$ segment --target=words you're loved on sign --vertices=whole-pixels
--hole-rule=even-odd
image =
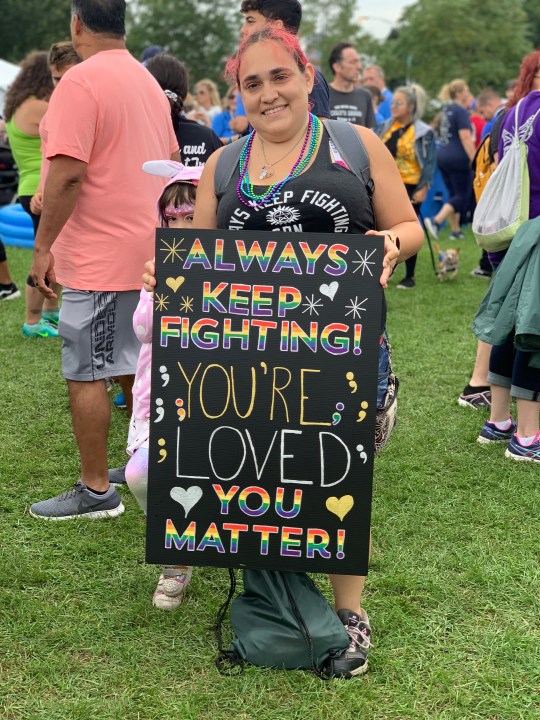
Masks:
[[[147,546],[147,560],[159,563],[271,568],[359,574],[367,569],[378,358],[381,330],[382,292],[379,284],[384,240],[377,236],[344,236],[295,233],[293,242],[287,234],[220,231],[177,231],[158,230],[156,248],[156,291],[154,295],[154,321]]]

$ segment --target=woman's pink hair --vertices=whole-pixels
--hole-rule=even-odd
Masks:
[[[520,68],[520,72],[514,92],[507,105],[507,109],[516,105],[518,101],[523,98],[531,92],[535,74],[539,73],[540,63],[540,51],[534,51],[523,58]]]
[[[257,43],[265,41],[274,41],[284,48],[293,58],[298,67],[301,72],[305,70],[308,60],[299,43],[297,36],[283,29],[276,27],[271,24],[267,24],[262,30],[256,31],[244,37],[235,55],[229,58],[226,63],[225,70],[225,77],[228,82],[239,85],[239,69],[242,58],[248,48]]]

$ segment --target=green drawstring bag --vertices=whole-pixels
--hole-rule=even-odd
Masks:
[[[221,623],[234,592],[235,584],[234,574],[231,570],[231,587],[228,600],[219,611],[216,629],[220,655],[216,663],[221,671],[226,664],[242,666],[243,661],[260,666],[285,669],[310,669],[323,679],[329,678],[322,668],[327,658],[339,656],[348,646],[350,639],[337,615],[306,573],[243,569],[244,591],[232,600],[230,616],[235,637],[232,643],[232,650],[223,650],[221,638]]]

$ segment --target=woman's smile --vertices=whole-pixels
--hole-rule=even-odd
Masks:
[[[284,103],[281,105],[277,106],[263,111],[262,114],[266,116],[273,115],[282,111],[287,107]]]

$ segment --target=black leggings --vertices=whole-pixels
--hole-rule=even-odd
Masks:
[[[19,202],[23,208],[30,216],[32,220],[34,228],[34,238],[37,234],[37,232],[39,225],[40,215],[36,215],[30,211],[30,202],[33,196],[19,196],[18,199]],[[29,275],[27,279],[27,284],[31,287],[35,287],[34,283],[30,275]]]
[[[405,262],[406,270],[406,278],[414,278],[415,270],[417,259],[417,253],[407,259]],[[412,200],[412,197],[418,186],[414,184],[405,183],[405,187],[409,198]],[[417,203],[413,203],[413,207],[418,217],[420,213],[421,205]]]

